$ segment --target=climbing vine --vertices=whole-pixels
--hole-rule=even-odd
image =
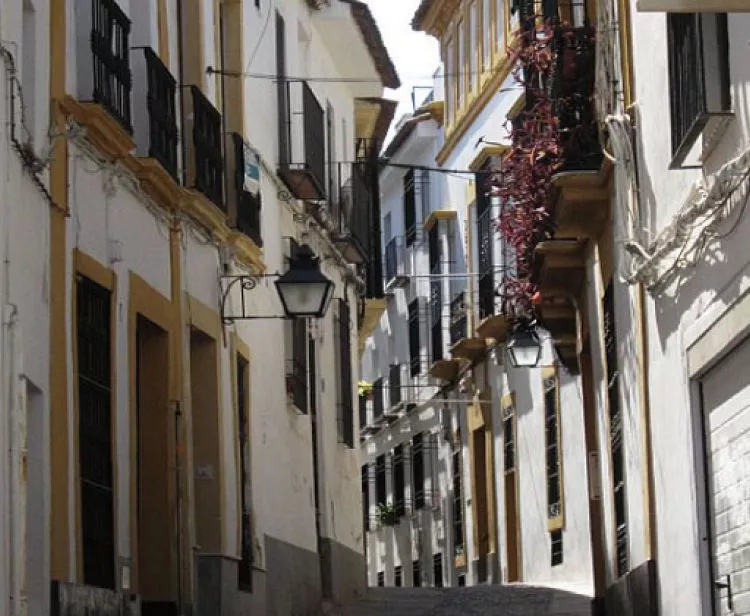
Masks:
[[[549,207],[554,184],[554,176],[562,169],[569,154],[589,147],[587,133],[591,127],[579,110],[590,105],[590,90],[580,78],[584,67],[578,65],[582,54],[593,49],[593,39],[589,29],[571,28],[545,20],[531,18],[508,52],[515,67],[513,74],[516,81],[523,86],[526,98],[524,107],[508,126],[511,144],[501,163],[501,169],[493,176],[494,192],[504,205],[497,221],[497,227],[513,256],[514,266],[504,276],[504,302],[507,316],[518,319],[532,319],[535,305],[541,301],[540,293],[532,278],[532,259],[535,246],[552,235]]]

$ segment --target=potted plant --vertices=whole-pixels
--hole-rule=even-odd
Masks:
[[[358,394],[360,398],[364,398],[368,400],[372,400],[373,384],[363,380],[358,381]]]
[[[385,526],[394,526],[398,523],[399,519],[394,506],[392,503],[378,503],[378,518],[381,524]]]

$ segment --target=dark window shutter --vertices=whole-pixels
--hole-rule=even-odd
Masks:
[[[350,308],[345,300],[339,300],[339,337],[341,364],[340,391],[341,404],[342,434],[343,442],[350,448],[354,448],[354,425],[353,392],[351,360]]]
[[[413,244],[417,237],[416,220],[416,210],[415,187],[414,173],[413,169],[409,169],[404,176],[403,185],[404,213],[404,221],[407,246]]]

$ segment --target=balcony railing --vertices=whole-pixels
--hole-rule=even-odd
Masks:
[[[412,263],[414,256],[413,251],[406,251],[405,239],[402,235],[390,239],[386,245],[384,253],[384,261],[385,283],[391,287],[403,285],[408,282],[413,270]]]
[[[329,163],[330,184],[333,192],[328,195],[334,227],[333,239],[338,244],[347,260],[354,263],[366,263],[375,255],[370,254],[370,237],[373,225],[370,192],[366,179],[365,165],[354,163]]]
[[[451,320],[450,321],[450,329],[451,345],[454,345],[467,336],[467,319],[465,299],[465,294],[462,292],[455,297],[451,302],[450,309]]]
[[[75,18],[81,34],[78,39],[78,68],[79,96],[82,100],[90,100],[103,106],[107,111],[127,132],[132,133],[131,114],[131,95],[132,79],[129,61],[129,37],[131,22],[119,6],[114,0],[77,0],[75,7]]]
[[[135,103],[133,113],[134,133],[139,154],[143,154],[158,161],[166,171],[176,179],[178,163],[178,135],[176,105],[176,80],[151,47],[136,48],[133,56],[134,98]]]
[[[325,130],[323,109],[308,84],[303,81],[286,81],[280,91],[285,98],[279,103],[279,174],[296,198],[313,201],[325,199]]]
[[[196,86],[191,86],[190,108],[186,112],[184,133],[193,135],[190,143],[191,151],[188,157],[188,172],[189,182],[199,191],[220,208],[225,209],[223,198],[222,124],[221,115],[211,103]]]
[[[478,266],[479,271],[478,288],[478,304],[480,320],[493,314],[495,310],[495,289],[492,248],[493,240],[493,233],[491,217],[492,211],[488,206],[477,221],[478,231]]]
[[[556,116],[559,120],[560,142],[562,150],[562,164],[559,171],[599,170],[603,157],[598,135],[593,99],[595,72],[595,30],[589,25],[585,0],[521,0],[521,27],[531,32],[532,37],[539,36],[538,24],[542,21],[555,27],[553,45],[556,55],[556,65],[550,77],[541,86],[553,99]],[[527,82],[535,85],[526,88],[526,110],[532,109],[536,103],[536,81],[527,72]]]
[[[261,201],[260,192],[255,196],[246,186],[246,170],[247,162],[246,157],[247,153],[244,140],[238,133],[231,133],[234,163],[233,192],[236,199],[236,227],[255,242],[256,246],[263,247],[261,224]]]
[[[430,305],[430,327],[431,349],[431,358],[433,362],[443,359],[443,350],[442,294],[442,282],[439,280],[431,282]]]

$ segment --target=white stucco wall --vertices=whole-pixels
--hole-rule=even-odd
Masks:
[[[684,357],[687,333],[699,327],[704,331],[718,312],[741,296],[748,288],[748,263],[745,247],[749,229],[746,214],[731,235],[710,245],[707,255],[693,268],[688,268],[683,278],[660,295],[647,297],[649,379],[658,542],[660,600],[663,615],[698,614],[701,598],[711,581],[701,577],[698,555],[702,537],[696,484],[704,479],[694,472],[701,459],[696,458],[693,419],[697,410],[691,399]],[[667,134],[670,123],[667,60],[666,15],[659,13],[638,13],[633,2],[632,25],[634,67],[639,126],[638,130],[641,220],[650,237],[654,237],[673,217],[682,204],[690,186],[701,175],[699,170],[667,170],[671,154]],[[730,76],[734,116],[720,142],[705,164],[704,171],[709,173],[750,145],[750,112],[747,103],[750,86],[747,39],[750,16],[732,13],[729,17]]]
[[[45,514],[49,501],[49,463],[48,394],[49,370],[45,360],[49,346],[49,204],[41,190],[32,181],[11,141],[11,92],[9,86],[10,71],[14,63],[20,83],[27,88],[22,99],[17,88],[13,93],[15,110],[15,136],[22,143],[30,138],[36,154],[41,156],[49,120],[48,104],[44,96],[49,77],[48,63],[49,47],[45,26],[48,21],[48,1],[36,0],[30,5],[35,12],[23,14],[21,3],[0,1],[0,46],[10,55],[0,60],[0,251],[0,308],[2,312],[0,335],[0,449],[4,452],[0,461],[0,551],[4,556],[0,560],[0,613],[12,613],[25,603],[32,610],[46,610],[49,603],[49,545]],[[26,128],[20,125],[21,104],[26,108]]]

